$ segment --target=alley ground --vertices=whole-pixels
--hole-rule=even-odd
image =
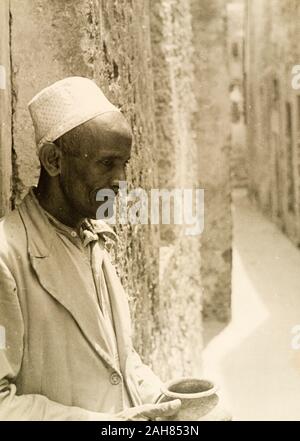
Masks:
[[[300,251],[280,231],[275,225],[270,222],[249,202],[245,192],[235,192],[233,209],[234,223],[232,321],[221,333],[210,341],[204,352],[204,371],[207,377],[212,377],[219,383],[221,395],[232,413],[235,420],[300,420],[300,350],[292,349],[292,330],[296,325],[300,325]]]

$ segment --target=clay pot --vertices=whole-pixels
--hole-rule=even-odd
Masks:
[[[184,377],[166,383],[162,388],[162,394],[157,401],[158,404],[176,399],[181,399],[181,407],[178,413],[174,416],[168,417],[164,417],[164,420],[181,421],[227,421],[232,420],[230,416],[219,404],[219,398],[216,392],[217,388],[215,384],[208,380],[196,378]]]

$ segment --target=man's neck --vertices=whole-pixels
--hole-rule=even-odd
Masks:
[[[38,201],[42,208],[54,217],[59,221],[65,225],[78,230],[84,218],[76,213],[68,204],[63,194],[59,188],[52,188],[55,186],[46,185],[40,180],[37,187],[34,189],[34,193]]]

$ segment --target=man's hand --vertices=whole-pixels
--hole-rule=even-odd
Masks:
[[[178,399],[172,401],[159,404],[147,404],[126,409],[120,413],[116,414],[116,421],[143,421],[154,420],[157,418],[161,418],[165,416],[171,416],[176,414],[179,410],[181,406],[181,401]]]

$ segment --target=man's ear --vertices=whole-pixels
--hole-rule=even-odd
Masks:
[[[59,175],[61,171],[61,159],[62,153],[59,147],[54,144],[54,143],[49,142],[44,144],[41,148],[39,152],[39,158],[41,162],[41,163],[47,172],[51,177],[54,177]]]

